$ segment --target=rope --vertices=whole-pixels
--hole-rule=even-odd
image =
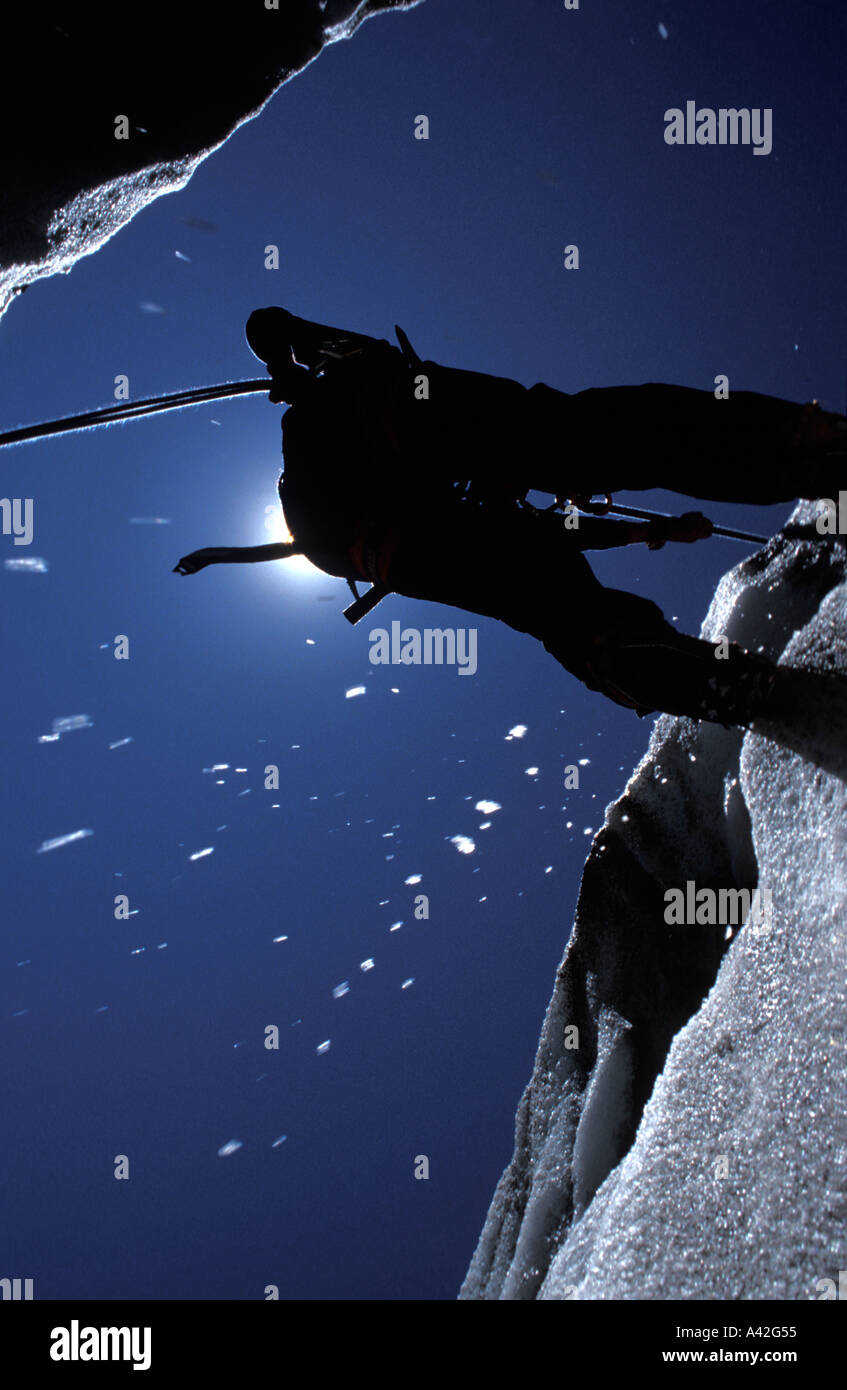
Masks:
[[[23,427],[0,434],[0,446],[13,445],[48,436],[68,433],[142,417],[160,412],[180,409],[192,405],[227,399],[252,393],[267,392],[272,384],[266,379],[252,380],[191,389],[181,392],[108,407],[55,421]]]
[[[746,542],[765,545],[769,543],[770,538],[720,526],[714,524],[712,534]],[[647,520],[657,517],[669,516],[669,514],[621,505],[613,502],[610,512]]]

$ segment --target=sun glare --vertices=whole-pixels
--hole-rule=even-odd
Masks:
[[[275,543],[288,542],[293,539],[285,521],[281,507],[267,507],[265,520],[266,538],[264,544],[269,541]],[[304,556],[297,555],[280,562],[279,569],[283,574],[306,578],[316,578],[326,581],[328,576],[314,565]]]

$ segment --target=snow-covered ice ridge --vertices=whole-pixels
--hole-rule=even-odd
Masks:
[[[843,542],[814,539],[815,504],[805,503],[767,546],[722,578],[701,633],[715,642],[723,634],[805,673],[796,718],[746,732],[669,716],[658,718],[648,750],[620,799],[609,807],[585,866],[573,929],[545,1018],[532,1077],[518,1106],[514,1157],[499,1182],[460,1297],[466,1299],[818,1299],[847,1262],[847,705],[837,672],[847,674],[847,551]],[[774,908],[769,932],[749,921],[726,941],[726,926],[665,925],[664,891],[690,880],[711,889],[770,887]]]

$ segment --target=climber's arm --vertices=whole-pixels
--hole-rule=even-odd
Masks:
[[[570,514],[579,524],[565,528],[574,544],[583,550],[597,550],[644,542],[652,549],[660,548],[666,541],[691,542],[711,536],[713,524],[699,512],[689,512],[678,518],[658,516],[648,521],[622,521],[582,514]]]
[[[236,563],[280,560],[302,553],[302,548],[292,541],[252,547],[211,547],[198,550],[182,558],[172,572],[186,575],[192,574],[209,565],[219,563]]]

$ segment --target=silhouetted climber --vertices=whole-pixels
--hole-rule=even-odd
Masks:
[[[532,635],[584,684],[643,714],[659,710],[727,723],[746,723],[769,709],[777,668],[733,644],[721,647],[676,632],[654,602],[600,585],[581,552],[644,541],[654,548],[669,540],[689,542],[710,535],[712,524],[699,513],[635,524],[572,513],[566,518],[516,506],[530,488],[570,497],[639,486],[680,488],[678,455],[697,464],[686,471],[686,491],[734,500],[780,501],[801,494],[811,471],[833,479],[837,463],[825,454],[840,437],[840,418],[746,392],[732,418],[743,432],[758,421],[777,454],[759,459],[763,474],[754,486],[719,459],[727,487],[716,492],[707,447],[733,452],[727,402],[684,388],[655,386],[588,391],[571,398],[542,385],[528,390],[513,382],[419,361],[399,328],[400,346],[297,319],[279,308],[252,313],[247,326],[248,342],[272,373],[271,401],[292,403],[283,418],[284,473],[278,486],[291,544],[200,550],[180,560],[177,571],[187,575],[213,563],[278,559],[300,552],[326,572],[354,582],[370,580],[374,599],[393,592],[493,617]],[[652,448],[649,477],[616,455],[617,445],[638,443],[638,430],[648,430]],[[580,403],[574,416],[580,452],[570,455],[569,408],[583,397],[595,398],[591,410]],[[633,401],[635,424],[614,419],[613,400]],[[676,423],[675,442],[667,431],[666,411]],[[683,402],[690,402],[695,426],[689,428]]]
[[[822,411],[816,403],[801,405],[753,392],[731,391],[727,399],[716,399],[713,392],[663,384],[594,388],[570,396],[541,383],[529,388],[507,379],[419,360],[400,329],[400,350],[385,341],[303,320],[279,308],[269,308],[251,313],[246,332],[251,349],[267,366],[274,382],[270,400],[293,402],[300,376],[295,361],[313,370],[346,360],[346,387],[335,377],[337,398],[354,399],[360,427],[372,452],[390,453],[391,465],[417,468],[421,479],[471,480],[479,493],[523,497],[532,489],[563,498],[583,498],[626,490],[663,489],[702,499],[759,505],[804,498],[835,497],[844,484],[847,455],[847,419]]]

